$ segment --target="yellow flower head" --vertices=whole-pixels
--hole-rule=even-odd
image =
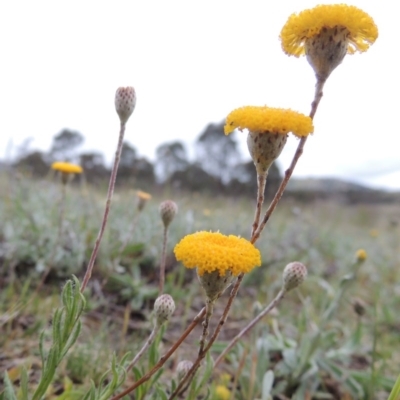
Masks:
[[[293,55],[297,57],[305,54],[305,49],[304,45],[306,40],[318,35],[325,28],[345,28],[347,32],[348,47],[346,51],[352,55],[355,51],[364,52],[369,48],[370,44],[374,43],[378,36],[378,30],[373,20],[368,14],[354,6],[343,4],[334,4],[332,5],[319,5],[311,9],[305,10],[297,14],[292,14],[282,29],[280,36],[282,44],[282,48],[286,54]]]
[[[83,170],[81,166],[67,162],[55,162],[51,165],[51,169],[59,171],[66,174],[79,174],[83,172]]]
[[[139,199],[145,200],[149,200],[153,197],[150,194],[139,190],[138,192],[137,190],[137,195]]]
[[[367,252],[363,249],[358,249],[356,253],[356,257],[357,261],[365,261],[367,258]]]
[[[196,268],[200,277],[206,272],[210,273],[217,270],[222,277],[229,271],[235,276],[240,274],[249,272],[254,268],[261,265],[261,258],[259,250],[247,240],[233,235],[226,236],[218,232],[211,232],[202,231],[185,236],[175,247],[174,252],[178,261],[181,261],[186,268]]]
[[[221,400],[229,400],[230,398],[231,393],[229,389],[226,386],[222,385],[217,385],[215,390],[216,398],[216,399]]]
[[[288,109],[274,108],[259,106],[246,106],[234,110],[227,116],[224,131],[226,136],[237,128],[241,130],[246,129],[252,132],[256,132],[260,133],[264,132],[277,133],[285,135],[290,132],[299,137],[306,136],[313,132],[314,128],[311,118],[300,113]]]

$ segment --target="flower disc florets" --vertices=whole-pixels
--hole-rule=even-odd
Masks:
[[[83,172],[83,170],[81,166],[67,162],[54,162],[51,166],[52,169],[63,173],[70,174],[79,174]]]
[[[351,54],[356,51],[363,52],[367,50],[371,44],[373,44],[378,36],[378,30],[373,20],[368,14],[354,6],[343,4],[335,4],[331,5],[319,5],[311,9],[305,10],[297,14],[292,14],[282,29],[280,36],[282,44],[282,49],[289,55],[293,55],[297,57],[305,54],[305,41],[318,35],[323,28],[332,28],[339,27],[346,28],[348,44],[347,52]]]
[[[185,236],[175,247],[174,252],[178,261],[181,261],[186,268],[197,268],[198,275],[200,276],[207,272],[219,271],[220,276],[224,276],[228,270],[235,276],[240,274],[249,272],[254,268],[261,265],[261,258],[259,250],[247,240],[233,235],[226,236],[218,232],[208,232],[203,231]]]
[[[237,128],[241,130],[246,129],[252,132],[262,133],[263,132],[277,133],[285,135],[290,132],[299,137],[306,136],[313,132],[314,128],[311,118],[302,114],[289,109],[273,108],[262,106],[246,106],[234,110],[227,116],[224,131],[226,136]]]

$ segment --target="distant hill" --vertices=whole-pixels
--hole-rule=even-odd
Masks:
[[[306,201],[322,199],[329,199],[351,204],[362,203],[367,203],[371,204],[380,203],[389,203],[400,202],[400,193],[389,192],[382,190],[374,189],[355,183],[343,180],[332,178],[308,178],[304,179],[294,178],[289,181],[285,197],[292,197],[302,201]]]

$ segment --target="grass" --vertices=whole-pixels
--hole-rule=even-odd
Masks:
[[[213,348],[215,355],[223,349],[225,343],[243,328],[261,306],[269,303],[280,289],[282,269],[288,263],[297,259],[308,267],[309,277],[299,290],[288,294],[275,313],[269,316],[233,349],[225,363],[212,372],[210,391],[214,393],[218,385],[225,385],[235,399],[267,398],[269,393],[276,399],[292,398],[299,399],[387,399],[400,370],[398,310],[400,306],[399,251],[400,213],[395,205],[344,205],[332,200],[328,202],[297,203],[283,200],[257,244],[264,264],[247,276],[231,311],[227,325]],[[98,229],[104,205],[104,194],[84,185],[76,185],[68,190],[62,239],[55,253],[52,269],[42,289],[35,292],[56,243],[60,189],[58,183],[47,180],[35,182],[25,178],[3,176],[0,184],[2,188],[0,242],[0,371],[6,370],[16,388],[20,385],[22,366],[27,367],[29,387],[35,387],[40,376],[41,360],[38,348],[40,333],[44,330],[45,344],[51,329],[53,310],[60,304],[60,289],[72,275],[82,278]],[[133,354],[138,351],[152,329],[151,312],[157,293],[163,229],[157,206],[165,197],[160,193],[149,202],[141,215],[129,244],[120,258],[118,248],[128,233],[136,212],[136,195],[132,189],[117,189],[108,224],[90,285],[92,295],[87,296],[81,335],[58,368],[55,379],[45,397],[51,399],[80,399],[89,388],[91,380],[97,385],[110,365],[113,351],[119,361],[128,350]],[[166,351],[204,304],[204,298],[194,273],[176,263],[172,251],[174,246],[184,235],[199,230],[219,230],[223,233],[249,237],[256,201],[239,198],[207,197],[199,193],[190,195],[170,191],[167,195],[179,205],[179,212],[170,227],[168,248],[166,290],[175,300],[177,309],[162,338],[158,337],[149,354],[126,379],[124,385],[128,386]],[[133,397],[143,399],[170,385],[179,360],[195,358],[201,327],[197,327],[166,365],[160,378],[149,382]],[[217,303],[210,327],[214,327],[227,298],[225,294]],[[360,247],[367,251],[367,260],[361,263],[355,262],[355,253]]]

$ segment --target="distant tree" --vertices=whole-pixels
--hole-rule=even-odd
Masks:
[[[227,186],[227,192],[233,195],[244,194],[252,196],[255,196],[257,192],[257,176],[254,164],[252,160],[238,164],[234,169],[231,182]],[[272,197],[279,186],[281,179],[281,174],[275,162],[271,166],[268,175],[265,193],[266,197]]]
[[[222,122],[217,124],[209,124],[201,134],[195,144],[195,149],[196,163],[205,171],[209,174],[219,179],[226,185],[231,180],[234,167],[240,162],[240,153],[234,134],[226,136],[223,129],[224,123]]]
[[[14,167],[25,172],[29,173],[35,177],[42,177],[46,175],[49,171],[50,166],[47,161],[46,154],[42,152],[38,151],[34,151],[20,158],[14,163]]]
[[[178,170],[174,172],[171,176],[169,181],[174,188],[182,189],[192,191],[212,192],[214,193],[220,191],[221,183],[219,179],[209,174],[205,171],[199,166],[195,164],[190,164],[183,170]]]
[[[77,149],[84,141],[84,137],[78,132],[67,129],[64,129],[58,134],[54,137],[52,143],[50,151],[50,155],[52,160],[69,161],[77,161],[78,159]]]
[[[186,149],[182,142],[176,141],[169,143],[165,143],[159,146],[156,150],[156,160],[155,165],[156,173],[157,177],[160,182],[164,182],[168,181],[175,172],[185,170],[189,164]]]
[[[133,174],[137,181],[139,181],[142,188],[145,189],[154,185],[155,181],[155,173],[153,164],[144,157],[138,157],[134,163]]]
[[[127,142],[123,142],[119,167],[118,174],[118,181],[126,181],[134,178],[134,173],[135,163],[137,159],[137,149]]]
[[[83,168],[86,179],[90,182],[98,181],[107,177],[109,172],[105,166],[104,158],[103,154],[96,152],[88,152],[80,154],[79,159],[79,163]]]

